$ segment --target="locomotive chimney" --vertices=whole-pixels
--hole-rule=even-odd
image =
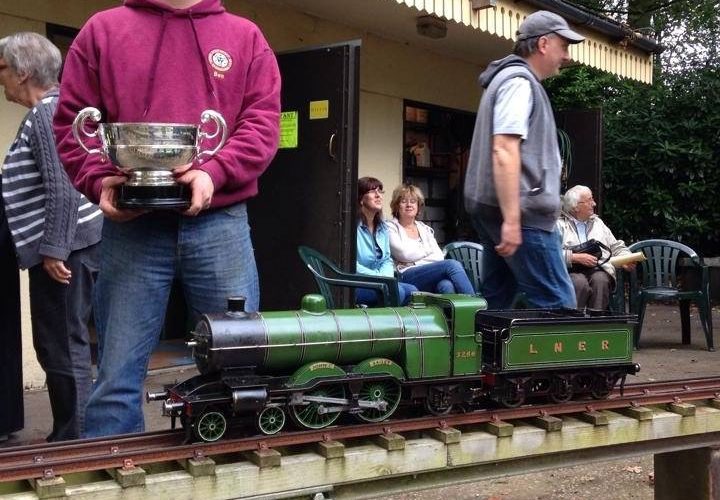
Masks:
[[[228,297],[227,302],[227,315],[234,317],[243,317],[247,316],[245,309],[246,297],[242,296],[236,296],[232,297]]]
[[[245,306],[246,298],[243,296],[236,296],[234,297],[229,297],[227,300],[227,306],[228,312],[239,313],[245,313]]]

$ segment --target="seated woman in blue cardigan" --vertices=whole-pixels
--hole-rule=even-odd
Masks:
[[[392,277],[394,273],[394,268],[390,250],[388,228],[382,217],[383,196],[384,192],[382,183],[378,179],[371,177],[363,177],[358,180],[358,200],[359,204],[357,234],[357,272],[363,274]],[[356,303],[370,306],[377,305],[380,299],[376,290],[360,288],[356,290]],[[401,304],[407,304],[413,291],[418,291],[416,287],[410,284],[399,282],[399,296]]]

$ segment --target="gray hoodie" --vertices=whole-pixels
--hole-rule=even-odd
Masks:
[[[529,122],[527,138],[521,142],[521,170],[520,189],[522,225],[553,232],[560,210],[560,187],[561,165],[555,122],[550,102],[544,89],[524,59],[515,55],[510,55],[502,59],[491,63],[479,78],[480,85],[485,89],[478,111],[470,153],[464,189],[466,211],[492,227],[491,236],[499,238],[499,227],[502,219],[493,179],[492,141],[493,135],[493,112],[498,89],[505,82],[514,77],[527,78],[531,85],[533,102]]]

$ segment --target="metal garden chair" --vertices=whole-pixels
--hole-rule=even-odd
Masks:
[[[341,270],[329,259],[318,251],[306,246],[298,246],[298,252],[300,257],[314,277],[320,292],[324,298],[329,308],[335,308],[335,298],[333,292],[333,287],[341,287],[354,289],[359,288],[375,289],[381,297],[381,305],[390,306],[400,306],[398,283],[394,277],[376,276],[345,272]]]
[[[666,240],[655,239],[637,242],[628,248],[633,252],[642,251],[647,260],[638,264],[634,272],[630,273],[630,313],[638,313],[638,322],[634,337],[634,346],[638,347],[647,303],[652,300],[671,300],[679,302],[681,318],[682,344],[690,344],[690,322],[689,311],[691,302],[695,302],[698,308],[701,323],[705,334],[708,350],[714,351],[712,319],[710,302],[708,269],[694,250],[680,243]],[[701,275],[699,286],[691,287],[686,283],[679,280],[679,270],[680,262],[683,257],[690,266],[699,270]]]

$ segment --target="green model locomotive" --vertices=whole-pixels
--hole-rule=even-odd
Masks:
[[[252,416],[261,433],[274,434],[284,428],[288,416],[299,428],[320,429],[335,423],[342,414],[350,414],[365,422],[380,422],[390,417],[401,404],[422,406],[432,414],[444,414],[459,406],[468,409],[484,407],[492,400],[507,407],[519,406],[529,398],[546,398],[559,402],[582,396],[605,398],[616,384],[640,369],[632,360],[633,316],[592,316],[573,310],[486,311],[486,301],[478,296],[415,294],[410,306],[400,307],[328,310],[321,295],[305,295],[300,310],[245,314],[242,301],[230,301],[227,313],[203,315],[190,342],[200,374],[158,393],[148,394],[148,400],[164,400],[162,413],[177,420],[198,438],[210,442],[222,437],[231,418]]]

